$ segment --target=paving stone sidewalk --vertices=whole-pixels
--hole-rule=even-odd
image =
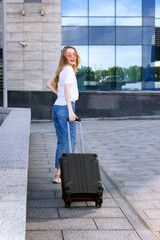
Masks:
[[[99,155],[101,165],[105,171],[113,180],[130,203],[134,207],[138,213],[145,221],[152,230],[156,236],[160,239],[160,146],[160,120],[117,120],[115,121],[100,121],[84,122],[84,130],[85,142],[87,142],[89,149],[94,149]]]
[[[39,240],[43,239],[50,240],[71,240],[89,239],[102,240],[135,240],[142,239],[146,240],[157,239],[147,229],[143,230],[144,235],[140,233],[134,225],[134,221],[141,224],[141,219],[137,221],[137,216],[128,206],[123,204],[124,200],[116,196],[116,191],[111,184],[109,191],[105,188],[104,197],[104,202],[101,209],[96,209],[93,203],[72,203],[71,209],[65,209],[63,200],[61,198],[61,186],[57,184],[52,184],[53,177],[55,173],[54,164],[54,159],[56,144],[56,136],[52,123],[32,123],[31,130],[29,175],[28,192],[27,225],[26,240]],[[147,121],[126,121],[83,121],[83,132],[85,143],[87,142],[87,151],[93,150],[99,154],[100,163],[103,168],[116,182],[120,188],[124,190],[124,194],[133,205],[138,201],[139,206],[144,206],[140,211],[142,217],[147,216],[144,207],[155,210],[157,205],[150,200],[146,199],[147,196],[154,196],[154,189],[139,183],[151,181],[153,183],[154,177],[158,177],[158,157],[154,151],[152,158],[156,156],[157,165],[156,172],[150,168],[149,156],[145,168],[143,165],[145,161],[141,162],[142,161],[140,153],[144,156],[151,155],[152,146],[156,150],[158,137],[157,131],[158,129],[158,121],[150,121],[151,125],[157,123],[156,128],[153,134],[151,127]],[[134,194],[141,195],[141,199],[137,201]],[[104,184],[107,185],[107,179],[103,173]],[[150,139],[143,138],[144,131]],[[154,230],[158,237],[158,231],[154,229]],[[155,200],[158,205],[160,200]],[[148,192],[151,188],[152,194]],[[141,174],[144,168],[145,173]],[[138,181],[139,185],[136,185]]]

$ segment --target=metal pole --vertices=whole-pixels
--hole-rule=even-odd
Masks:
[[[2,26],[3,42],[3,107],[8,107],[8,103],[7,86],[7,62],[6,51],[7,53],[6,46],[6,1],[4,0],[2,0]]]

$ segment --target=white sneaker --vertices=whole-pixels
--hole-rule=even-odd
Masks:
[[[61,183],[61,178],[59,174],[55,174],[55,176],[53,182],[54,183]]]

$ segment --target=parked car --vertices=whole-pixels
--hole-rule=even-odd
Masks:
[[[102,79],[100,79],[99,84],[99,89],[102,90],[120,90],[123,84],[124,86],[126,82],[119,76],[107,76]]]

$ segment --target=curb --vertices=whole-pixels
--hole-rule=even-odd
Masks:
[[[160,116],[159,115],[157,116],[133,116],[117,117],[107,117],[91,118],[81,118],[83,122],[84,121],[100,121],[107,120],[105,121],[118,120],[160,120]],[[52,122],[52,120],[46,119],[42,120],[31,120],[31,123],[47,123]]]

